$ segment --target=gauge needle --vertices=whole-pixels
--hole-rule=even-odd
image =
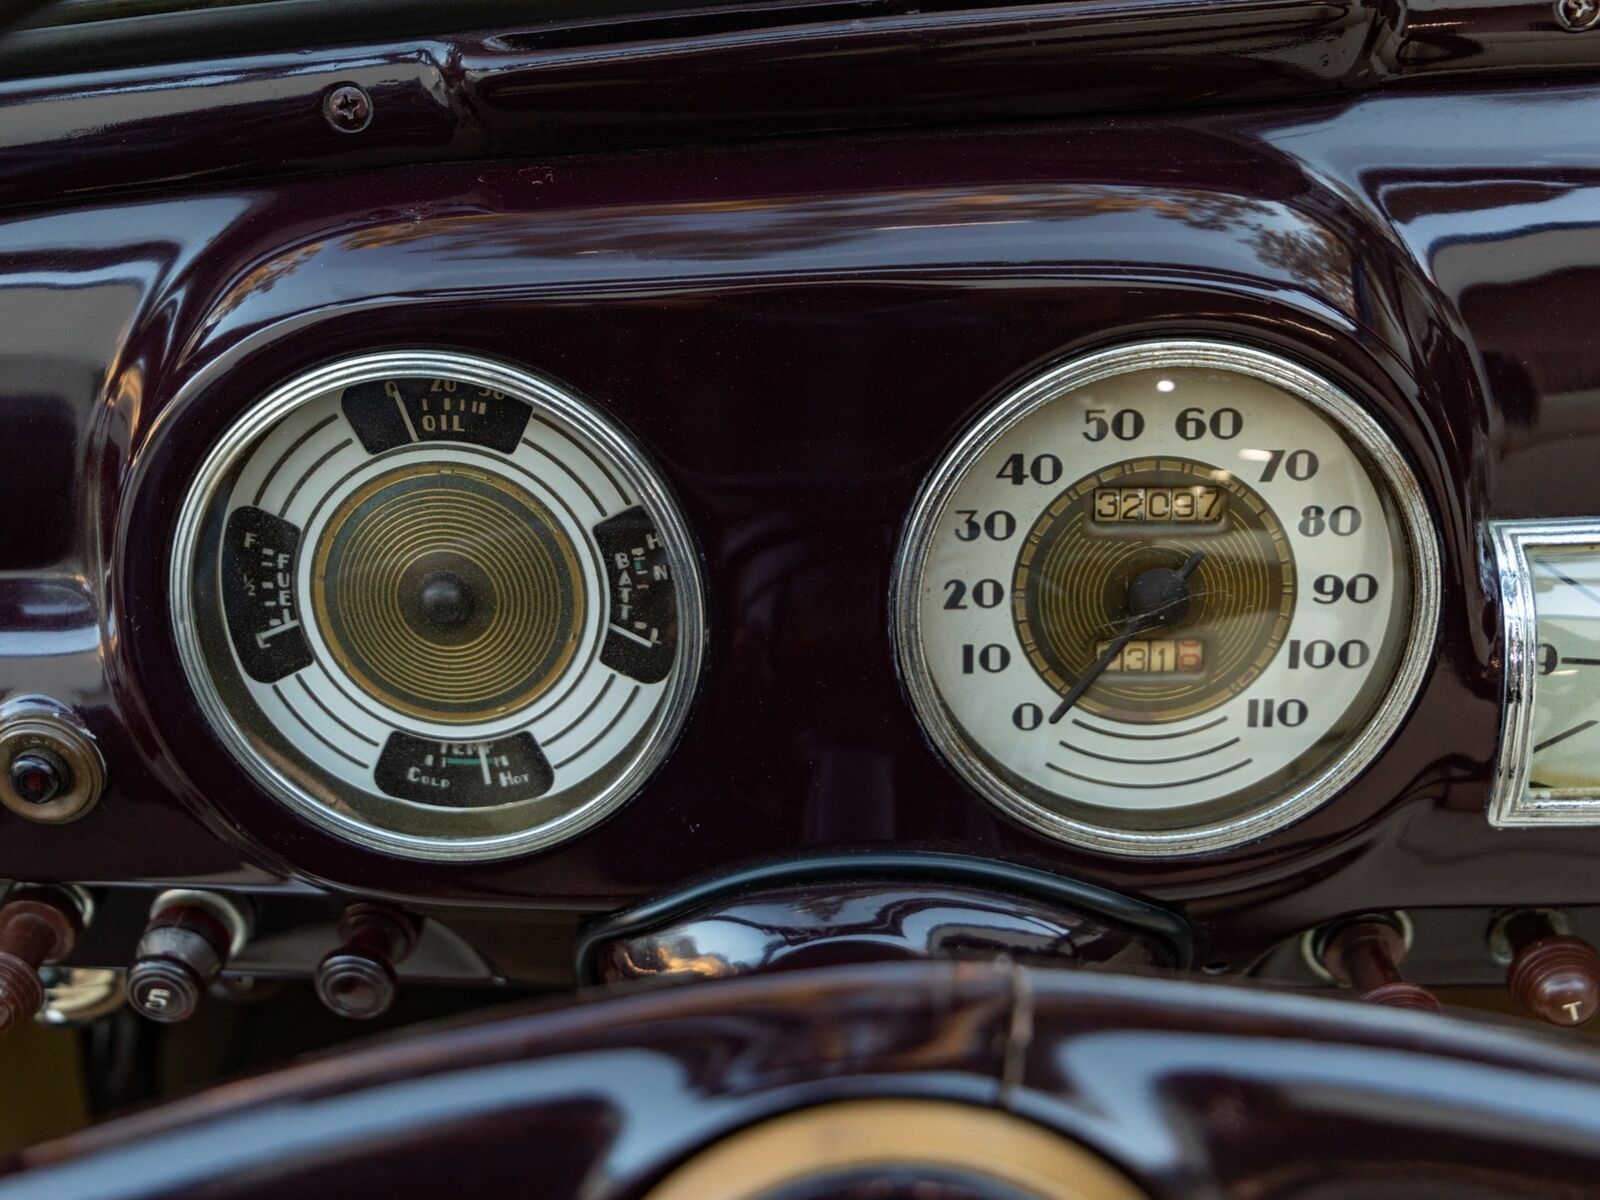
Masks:
[[[1589,720],[1537,743],[1533,748],[1533,753],[1539,753],[1553,745],[1584,732],[1600,723],[1596,720]]]
[[[1539,561],[1538,565],[1542,566],[1549,571],[1559,579],[1600,605],[1600,595],[1588,586],[1545,561]]]
[[[1140,634],[1180,619],[1187,610],[1191,597],[1187,579],[1204,558],[1204,551],[1192,552],[1179,568],[1151,568],[1141,573],[1129,588],[1130,615],[1099,657],[1065,695],[1049,719],[1050,724],[1058,724],[1132,640]]]

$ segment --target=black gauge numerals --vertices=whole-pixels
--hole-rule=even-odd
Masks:
[[[242,666],[253,679],[270,684],[311,664],[312,654],[301,624],[294,595],[294,567],[301,533],[296,526],[258,508],[246,506],[231,512],[224,532],[219,565],[223,604],[229,633]]]
[[[341,410],[369,453],[376,454],[410,443],[446,441],[480,445],[507,455],[515,450],[531,416],[528,406],[502,392],[451,379],[401,378],[359,384],[344,389]]]
[[[636,506],[605,520],[593,529],[609,584],[608,626],[600,660],[606,666],[641,683],[657,683],[669,674],[675,657],[678,630],[676,593],[667,554],[655,527],[645,509]]]
[[[525,732],[492,741],[452,742],[424,739],[398,732],[390,735],[375,769],[374,778],[381,791],[400,799],[440,807],[485,807],[532,799],[548,791],[554,780],[553,770],[534,738]]]

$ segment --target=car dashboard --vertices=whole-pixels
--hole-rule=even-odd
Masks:
[[[927,946],[907,911],[962,911],[986,944],[1026,960],[1066,908],[1084,964],[1235,979],[1302,992],[1403,987],[1400,1003],[1493,990],[1553,1026],[1582,1024],[1600,1003],[1600,602],[1600,377],[1584,283],[1598,270],[1592,36],[1541,7],[1512,34],[1454,8],[1432,23],[1361,6],[1126,3],[948,11],[651,14],[294,49],[273,42],[166,63],[56,72],[48,26],[13,33],[0,174],[0,734],[0,873],[20,899],[48,890],[77,929],[41,977],[47,1010],[75,980],[164,1023],[267,983],[308,984],[341,1016],[373,1016],[410,988],[544,993],[627,978],[745,974],[820,938]],[[1554,935],[1576,945],[1557,987],[1522,962],[1523,946]],[[1344,956],[1356,928],[1383,963],[1376,977]]]

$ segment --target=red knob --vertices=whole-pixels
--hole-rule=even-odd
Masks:
[[[75,902],[53,889],[31,890],[0,907],[0,1033],[35,1015],[43,1005],[45,993],[38,971],[41,966],[64,958],[71,953],[81,928],[81,915]]]
[[[1516,1003],[1531,1015],[1556,1025],[1577,1026],[1591,1020],[1600,1009],[1600,953],[1585,940],[1559,932],[1548,914],[1536,910],[1513,914],[1502,926],[1513,956],[1507,978],[1507,987]]]
[[[1429,989],[1402,979],[1398,968],[1406,949],[1404,934],[1398,926],[1386,918],[1368,916],[1337,927],[1325,939],[1322,948],[1323,963],[1335,980],[1360,992],[1363,1001],[1390,1006],[1435,1011],[1441,1006]]]

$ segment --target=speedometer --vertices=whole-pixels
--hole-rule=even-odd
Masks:
[[[664,755],[686,717],[700,662],[703,619],[699,574],[685,524],[667,488],[626,435],[586,403],[543,378],[509,365],[444,352],[400,352],[355,358],[292,381],[254,406],[228,431],[202,466],[179,519],[171,576],[174,628],[185,669],[210,723],[260,784],[308,818],[368,847],[425,859],[481,859],[530,850],[572,836],[627,800]]]
[[[1415,475],[1381,427],[1349,395],[1296,364],[1253,348],[1176,340],[1111,349],[1049,371],[1006,397],[961,438],[931,475],[914,509],[901,550],[894,605],[899,662],[910,697],[933,742],[974,787],[1023,822],[1069,842],[1129,855],[1193,852],[1239,844],[1305,815],[1345,786],[1393,734],[1421,684],[1437,621],[1439,567],[1435,534]]]

